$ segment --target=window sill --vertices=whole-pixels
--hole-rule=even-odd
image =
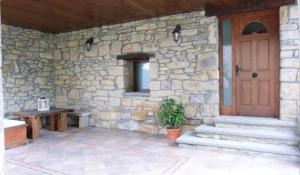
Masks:
[[[150,92],[124,92],[123,94],[124,96],[135,97],[150,97]]]

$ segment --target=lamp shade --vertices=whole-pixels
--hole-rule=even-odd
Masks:
[[[180,40],[181,30],[181,26],[180,25],[176,25],[176,26],[173,32],[172,31],[174,39],[174,40],[176,43]]]

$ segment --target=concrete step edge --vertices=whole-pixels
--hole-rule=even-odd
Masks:
[[[254,125],[268,126],[285,127],[297,128],[297,123],[294,121],[286,121],[273,118],[259,117],[254,117],[236,116],[216,116],[218,117],[214,117],[213,119],[215,123],[226,123],[235,124]]]
[[[292,146],[280,145],[266,144],[250,142],[242,142],[236,141],[222,140],[212,139],[202,138],[195,136],[193,132],[191,131],[184,134],[175,141],[179,144],[198,145],[212,147],[227,148],[231,149],[242,150],[258,152],[276,154],[292,156],[296,156],[300,157],[300,152],[298,147]]]
[[[250,137],[266,139],[274,139],[283,140],[296,141],[300,141],[300,139],[295,132],[291,131],[281,131],[257,129],[251,129],[231,128],[220,128],[212,126],[204,125],[202,125],[195,128],[195,132],[198,133],[203,133],[223,135],[230,135],[235,136]]]

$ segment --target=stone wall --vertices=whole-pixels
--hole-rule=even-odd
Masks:
[[[300,115],[300,59],[299,54],[300,50],[300,39],[299,10],[297,4],[292,6],[287,6],[281,7],[280,12],[280,41],[281,55],[280,53],[281,63],[280,79],[281,83],[280,86],[281,90],[280,95],[280,118],[284,120],[296,120]]]
[[[3,73],[4,105],[5,112],[8,114],[13,111],[36,108],[36,101],[38,97],[45,96],[51,99],[54,97],[54,91],[53,60],[54,36],[32,30],[24,29],[17,27],[2,25],[3,65],[2,69]]]
[[[190,13],[133,22],[61,34],[57,35],[56,46],[54,53],[56,100],[57,106],[70,106],[78,108],[90,108],[93,113],[91,121],[91,126],[132,130],[156,133],[161,131],[157,119],[156,112],[159,108],[159,102],[162,98],[173,97],[185,104],[187,120],[187,126],[199,125],[202,120],[219,114],[218,74],[217,27],[217,19],[213,17],[209,18],[205,17],[203,12]],[[154,53],[154,57],[150,59],[150,94],[145,96],[134,94],[126,93],[125,81],[127,61],[117,60],[116,55],[139,52]],[[173,41],[172,32],[177,24],[182,25],[182,39],[178,44]],[[88,37],[94,37],[94,45],[88,53],[83,46]]]

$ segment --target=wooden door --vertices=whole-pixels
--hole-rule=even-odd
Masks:
[[[236,99],[236,111],[237,115],[248,116],[255,116],[274,117],[278,115],[278,46],[278,20],[277,13],[275,11],[271,12],[252,13],[240,16],[235,19],[235,39],[236,45],[234,49],[236,53],[235,62],[235,72],[236,82],[235,86],[236,92],[235,91]]]

